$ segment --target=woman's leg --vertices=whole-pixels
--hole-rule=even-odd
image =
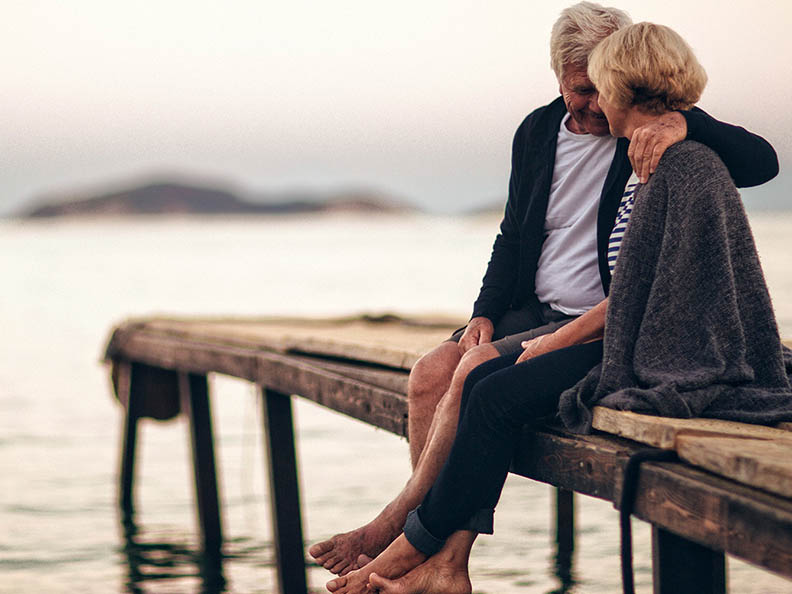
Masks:
[[[493,510],[497,502],[507,475],[516,441],[525,423],[556,413],[560,394],[578,382],[602,358],[602,341],[597,341],[552,352],[516,365],[507,366],[486,375],[487,365],[496,368],[501,359],[486,363],[472,372],[465,387],[457,436],[449,458],[416,514],[412,513],[405,527],[405,535],[411,543],[424,553],[431,555],[441,548],[445,539],[482,510]]]
[[[601,359],[601,342],[564,349],[516,365],[512,363],[520,353],[492,360],[474,369],[469,375],[465,386],[460,427],[449,458],[435,483],[419,509],[421,517],[414,513],[410,515],[403,534],[370,563],[358,570],[328,582],[327,589],[336,594],[367,594],[369,576],[374,573],[389,580],[405,575],[442,550],[446,539],[482,508],[494,508],[507,474],[516,438],[524,423],[555,412],[561,391],[574,384]],[[463,530],[453,539],[449,539],[446,551],[467,559],[466,553],[476,534],[468,530]],[[432,576],[439,575],[440,568],[432,566]],[[435,562],[441,564],[447,560],[442,554]],[[424,526],[424,517],[434,520]]]

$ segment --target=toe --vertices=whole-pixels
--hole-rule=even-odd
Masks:
[[[335,592],[346,585],[346,578],[337,578],[327,582],[326,586],[327,590],[331,592]]]
[[[360,554],[356,560],[356,564],[358,568],[365,566],[373,560],[372,558],[364,554]]]
[[[369,577],[369,586],[382,594],[400,594],[404,592],[404,589],[398,581],[390,580],[380,576],[373,572]]]
[[[316,544],[309,548],[308,553],[314,558],[318,560],[319,557],[326,555],[329,551],[333,549],[334,544],[332,540],[328,540]]]
[[[328,568],[330,572],[340,576],[344,576],[352,570],[352,568],[348,561],[344,560],[339,560],[330,568]]]

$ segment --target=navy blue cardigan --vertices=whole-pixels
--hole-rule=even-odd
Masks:
[[[507,309],[519,307],[530,300],[535,300],[535,276],[544,236],[544,224],[553,173],[558,129],[567,109],[559,96],[555,101],[532,112],[517,129],[512,146],[512,165],[507,204],[479,295],[474,305],[472,317],[484,316],[496,323]],[[768,142],[742,128],[717,121],[699,108],[682,113],[686,119],[689,139],[697,140],[713,149],[724,162],[738,187],[748,187],[766,182],[779,172],[776,152]],[[606,257],[607,244],[623,190],[632,170],[627,156],[628,140],[619,137],[615,155],[605,181],[599,204],[597,226],[597,241],[600,277],[606,296],[611,280]]]

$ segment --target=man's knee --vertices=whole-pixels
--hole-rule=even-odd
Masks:
[[[458,344],[454,342],[445,342],[420,358],[411,369],[408,382],[408,395],[411,399],[420,398],[428,394],[434,394],[439,391],[436,395],[438,400],[445,391],[461,359],[458,348]]]

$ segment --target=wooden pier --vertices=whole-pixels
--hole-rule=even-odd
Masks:
[[[113,330],[106,352],[117,396],[125,409],[120,474],[120,507],[124,523],[132,523],[135,447],[139,418],[167,419],[185,413],[190,422],[198,517],[204,552],[209,558],[221,556],[223,537],[216,473],[207,374],[217,373],[245,379],[259,386],[262,392],[279,588],[282,594],[304,594],[307,589],[291,403],[292,396],[305,398],[406,438],[407,421],[406,388],[409,370],[421,354],[447,337],[456,326],[452,322],[382,316],[330,320],[276,319],[132,319]],[[675,450],[679,459],[673,462],[646,462],[641,466],[633,507],[634,515],[652,525],[654,593],[662,594],[713,594],[725,592],[725,553],[792,579],[792,455],[792,432],[785,427],[769,428],[716,421],[663,419],[596,409],[594,435],[580,437],[556,427],[526,428],[511,467],[514,473],[558,487],[555,539],[559,557],[570,556],[574,545],[573,492],[616,502],[621,500],[625,464],[634,453],[648,448]]]

